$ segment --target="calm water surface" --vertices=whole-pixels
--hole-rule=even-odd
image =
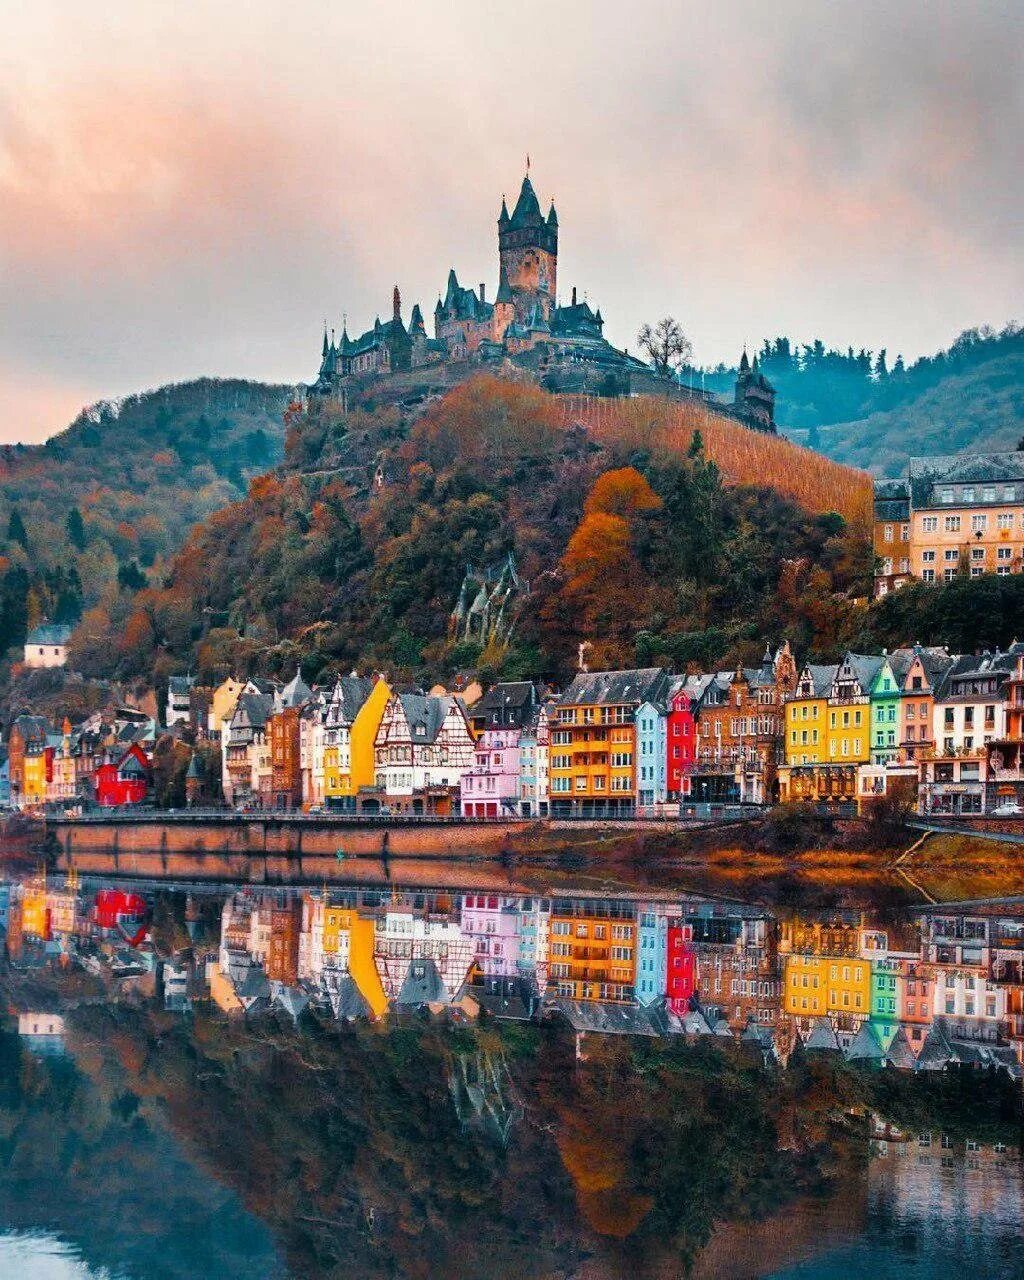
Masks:
[[[543,884],[449,869],[443,890],[372,883],[298,892],[30,880],[0,884],[5,950],[0,989],[8,1015],[0,1040],[0,1276],[31,1280],[162,1280],[348,1276],[580,1277],[872,1277],[1024,1277],[1024,1192],[1019,1151],[1020,1083],[1003,1070],[918,1072],[853,1065],[844,1054],[866,1020],[882,1054],[895,1038],[919,1054],[937,1015],[948,1040],[988,1047],[994,1064],[1013,1065],[1021,1034],[1024,923],[1018,903],[929,911],[887,896],[829,898],[797,908],[707,899],[683,892]],[[815,1023],[791,977],[835,960],[838,969],[866,964],[865,1009],[833,1009],[839,1052],[808,1054],[801,1045]],[[20,1014],[64,1019],[39,1036]]]

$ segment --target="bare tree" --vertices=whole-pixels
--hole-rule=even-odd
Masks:
[[[638,344],[649,359],[659,377],[669,378],[688,364],[692,356],[692,344],[677,320],[671,317],[664,317],[653,328],[645,323],[638,335]]]

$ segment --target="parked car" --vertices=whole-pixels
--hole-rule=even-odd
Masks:
[[[1012,801],[1005,801],[991,810],[992,816],[1020,816],[1024,811],[1019,803]]]

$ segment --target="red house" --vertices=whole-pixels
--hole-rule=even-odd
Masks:
[[[690,796],[692,767],[696,752],[696,729],[691,697],[684,688],[679,688],[669,696],[666,722],[667,744],[667,796],[670,801],[682,800]]]
[[[97,804],[106,807],[135,804],[145,801],[149,792],[151,773],[150,761],[142,747],[135,742],[123,753],[113,758],[109,757],[96,769],[94,777]]]
[[[678,1015],[688,1012],[689,1003],[697,985],[696,951],[692,943],[693,931],[692,925],[677,919],[670,921],[667,937],[667,971],[666,991],[669,1008]]]

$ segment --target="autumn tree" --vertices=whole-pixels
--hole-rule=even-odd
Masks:
[[[664,317],[653,326],[646,324],[640,329],[637,340],[642,351],[648,358],[658,376],[667,379],[675,375],[688,364],[692,356],[692,344],[677,320],[671,317]]]

